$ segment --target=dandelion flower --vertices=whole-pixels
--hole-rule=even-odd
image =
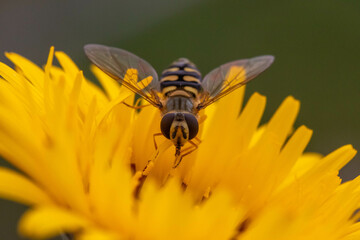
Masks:
[[[0,167],[0,196],[31,206],[19,221],[19,233],[30,238],[47,238],[67,232],[77,239],[161,239],[238,239],[242,240],[265,239],[336,239],[351,240],[360,239],[359,215],[356,211],[360,203],[360,177],[342,184],[337,172],[357,153],[350,145],[343,146],[326,156],[304,152],[313,132],[303,125],[294,130],[294,122],[299,110],[299,102],[292,97],[286,98],[267,124],[259,126],[266,102],[265,97],[255,92],[241,110],[244,88],[226,97],[206,109],[203,114],[206,119],[201,125],[199,135],[202,142],[198,149],[184,158],[178,168],[172,169],[174,149],[171,142],[164,138],[159,140],[159,153],[147,178],[141,180],[139,173],[156,154],[152,137],[159,129],[160,115],[156,108],[146,107],[139,111],[126,106],[134,102],[134,94],[117,83],[97,68],[91,68],[102,85],[102,89],[87,80],[67,55],[52,48],[44,70],[28,60],[14,53],[5,54],[16,65],[13,69],[0,62],[0,154],[19,171]],[[54,54],[60,64],[59,68],[52,64]]]

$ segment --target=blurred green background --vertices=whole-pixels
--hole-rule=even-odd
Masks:
[[[194,0],[172,1],[161,0],[117,1],[68,1],[64,0],[40,1],[7,1],[1,0],[0,5],[0,52],[9,51],[17,52],[41,65],[45,63],[49,48],[52,45],[70,55],[89,77],[88,62],[83,53],[82,46],[87,43],[99,43],[124,48],[148,60],[159,72],[177,57],[186,57],[195,62],[204,74],[222,63],[232,60],[266,54],[273,54],[276,58],[274,65],[263,75],[247,86],[246,99],[255,91],[267,96],[267,107],[263,120],[267,121],[284,98],[290,94],[301,101],[301,110],[295,126],[304,124],[315,131],[307,150],[326,154],[343,145],[351,143],[356,149],[360,149],[360,59],[360,1],[356,0],[341,1],[337,0],[322,1],[318,0],[275,1],[257,0]],[[26,207],[0,199],[0,239],[19,239],[16,234],[16,223]],[[345,181],[360,174],[360,157],[356,158],[339,173]],[[9,63],[2,54],[0,60]]]

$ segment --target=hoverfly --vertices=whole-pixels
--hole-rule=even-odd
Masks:
[[[180,58],[174,62],[162,72],[160,79],[154,69],[148,62],[133,54],[125,50],[96,44],[88,44],[83,47],[87,56],[94,64],[111,77],[135,93],[139,94],[145,100],[160,110],[162,117],[160,124],[162,135],[173,142],[176,149],[174,167],[175,169],[180,163],[182,158],[194,150],[199,146],[191,140],[197,136],[199,128],[198,120],[200,111],[216,101],[247,83],[265,70],[272,64],[275,57],[268,55],[233,61],[214,69],[202,78],[200,72],[192,62],[185,58]],[[124,78],[128,69],[138,69],[138,81],[131,80]],[[195,147],[185,153],[181,153],[181,149],[187,141]],[[146,86],[139,81],[151,75],[152,81]]]

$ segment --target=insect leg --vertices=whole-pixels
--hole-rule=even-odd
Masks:
[[[175,159],[173,168],[177,168],[181,162],[183,157],[186,157],[184,156],[188,155],[197,149],[199,144],[201,143],[201,140],[197,138],[198,143],[196,143],[191,140],[188,141],[188,142],[193,145],[188,147],[188,148],[183,149],[182,153],[176,154],[175,153],[176,158]]]
[[[135,106],[128,104],[124,102],[121,103],[124,104],[126,106],[130,108],[135,109],[137,110],[145,107],[150,106],[150,104],[141,105],[137,106],[135,104]]]
[[[155,138],[159,136],[162,136],[164,134],[160,133],[155,133],[154,135],[153,133],[153,138],[155,149],[158,150],[158,145],[157,147],[156,139]]]
[[[134,196],[137,198],[139,194],[141,188],[151,170],[154,166],[154,163],[155,161],[158,157],[161,149],[163,145],[160,145],[160,150],[156,142],[156,137],[160,136],[163,134],[161,133],[155,133],[154,135],[153,133],[153,138],[155,149],[156,149],[155,152],[151,158],[146,164],[142,171],[137,171],[139,172],[135,173],[135,178],[139,179],[138,180],[138,184],[135,189],[134,192]]]
[[[194,149],[193,151],[197,149],[199,144],[203,143],[202,142],[198,137],[195,137],[194,140],[189,140],[189,144],[190,143],[194,146],[190,146],[188,147],[183,149],[183,152],[186,152],[190,149]],[[195,143],[194,141],[196,140],[197,142]],[[186,155],[188,155],[187,152]],[[184,156],[184,154],[181,155]]]
[[[195,143],[191,140],[187,142],[191,143],[193,146],[192,148],[191,145],[186,153],[184,149],[182,156],[183,157],[191,153],[197,149],[199,144],[201,143],[201,141],[202,140],[198,139],[200,142],[199,143]]]
[[[201,139],[200,139],[197,137],[196,137],[193,139],[197,141],[196,145],[198,145],[202,143]],[[190,140],[189,142],[191,142]]]
[[[148,160],[147,164],[146,165],[143,169],[142,172],[142,176],[147,176],[150,172],[154,165],[154,164],[153,160]],[[157,156],[159,154],[156,154],[156,158]]]
[[[153,159],[155,160],[158,156],[159,155],[159,151],[158,146],[156,142],[156,137],[163,135],[162,133],[157,133],[153,134],[153,140],[155,148],[155,156],[150,160],[148,160],[148,161],[142,172],[144,176],[148,175],[148,172],[149,174],[151,168],[152,168],[154,164]]]
[[[136,110],[152,105],[151,104],[139,105],[142,99],[143,98],[138,98],[135,103],[135,105],[132,105],[127,103],[123,101],[122,104],[123,104],[128,107],[133,109],[137,109]]]

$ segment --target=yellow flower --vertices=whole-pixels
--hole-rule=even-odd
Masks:
[[[158,140],[159,154],[154,149],[153,134],[159,132],[160,114],[156,108],[146,107],[139,111],[124,105],[134,103],[134,94],[120,86],[97,68],[91,68],[101,83],[103,90],[85,79],[82,73],[66,54],[59,52],[54,53],[61,67],[52,66],[54,52],[53,47],[43,70],[28,60],[14,53],[6,53],[7,57],[15,64],[14,70],[0,62],[0,154],[20,171],[0,167],[0,196],[31,206],[21,219],[19,225],[20,233],[31,238],[45,238],[64,233],[72,234],[77,239],[217,239],[239,239],[243,240],[264,239],[336,239],[351,240],[360,239],[360,229],[358,209],[360,201],[360,177],[343,184],[337,173],[357,152],[349,145],[340,148],[324,157],[314,153],[302,153],[310,139],[312,131],[302,125],[293,131],[295,119],[299,109],[299,102],[291,97],[286,98],[268,123],[259,128],[259,123],[265,107],[265,97],[255,92],[241,111],[244,88],[224,98],[204,111],[199,137],[202,141],[198,149],[184,159],[178,168],[172,169],[174,154],[172,143],[164,138]],[[147,178],[141,177],[141,172],[150,159],[154,161]]]

